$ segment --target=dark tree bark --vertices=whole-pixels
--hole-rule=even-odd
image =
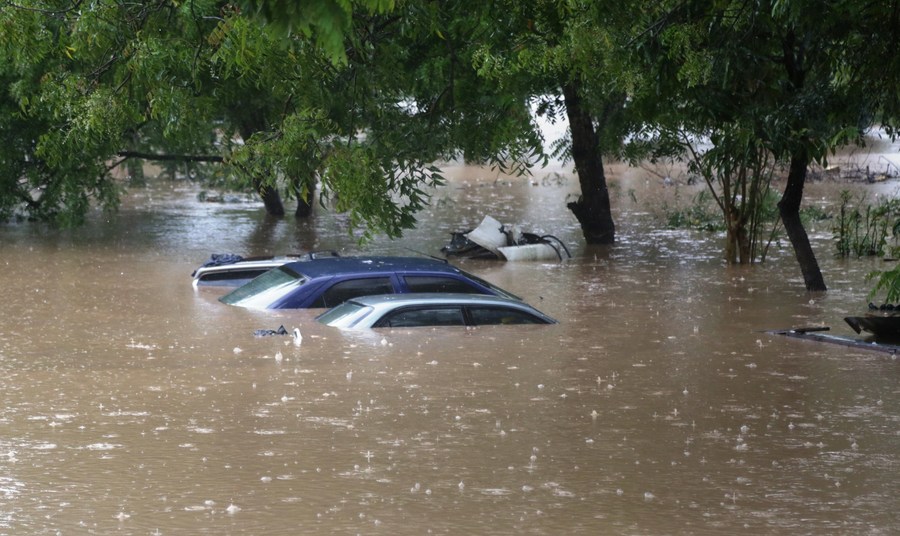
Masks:
[[[587,244],[612,244],[615,239],[615,226],[611,214],[609,194],[599,147],[599,139],[590,114],[584,109],[578,90],[574,84],[569,83],[562,87],[571,133],[572,143],[572,154],[581,189],[581,195],[578,200],[567,205],[580,223]]]
[[[786,231],[793,247],[804,278],[806,289],[810,291],[827,291],[826,285],[799,214],[810,155],[804,145],[800,144],[792,151],[787,184],[778,205],[780,215]],[[793,92],[798,94],[804,86],[807,72],[805,63],[806,51],[804,43],[798,40],[793,31],[789,30],[783,38],[783,63]],[[798,132],[803,131],[802,124],[796,126],[794,130]]]
[[[295,213],[295,217],[299,219],[304,219],[309,217],[312,215],[313,207],[313,200],[315,196],[315,182],[308,190],[306,198],[303,197],[302,192],[295,180],[293,187],[297,201],[297,207]]]
[[[261,180],[255,177],[253,179],[254,185],[264,203],[264,207],[269,215],[279,217],[284,216],[285,212],[283,203],[279,192],[275,189],[267,185],[263,185]]]
[[[800,149],[792,156],[787,183],[781,199],[778,204],[779,212],[786,231],[794,250],[804,278],[806,289],[810,291],[827,291],[826,285],[800,217],[800,208],[809,159],[806,149]]]
[[[239,110],[232,110],[237,119],[239,131],[244,140],[249,140],[252,135],[265,130],[267,123],[265,116],[260,110],[251,106],[247,106]],[[262,177],[257,176],[253,176],[252,179],[253,186],[260,196],[269,215],[280,217],[284,216],[285,212],[284,206],[280,195],[277,189],[264,184]]]

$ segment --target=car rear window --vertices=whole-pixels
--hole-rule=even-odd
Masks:
[[[284,266],[270,270],[240,287],[220,298],[223,303],[234,304],[259,295],[269,290],[289,283],[302,284],[306,281],[306,278],[300,274]]]
[[[475,293],[482,294],[483,292],[477,287],[467,282],[453,278],[437,276],[425,276],[412,275],[403,277],[410,292],[417,293]]]
[[[324,291],[310,306],[312,308],[318,308],[333,307],[342,303],[350,299],[362,296],[384,294],[392,294],[394,291],[390,277],[370,277],[364,278],[350,279],[338,282],[334,284]]]
[[[270,268],[255,268],[253,269],[220,271],[203,274],[198,278],[197,284],[203,286],[233,286],[235,281],[240,280],[244,280],[248,281],[257,277],[268,271]]]

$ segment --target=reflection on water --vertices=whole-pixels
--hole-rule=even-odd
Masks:
[[[723,266],[718,240],[689,232],[655,230],[647,214],[666,191],[643,179],[620,178],[636,195],[616,198],[620,242],[611,248],[585,248],[563,202],[577,185],[562,178],[531,183],[485,176],[450,181],[404,242],[379,241],[368,250],[382,253],[437,252],[452,231],[473,226],[486,214],[563,238],[577,256],[566,264],[464,262],[467,269],[524,297],[562,323],[554,326],[343,333],[315,324],[312,311],[260,312],[225,306],[215,299],[222,290],[192,290],[188,274],[212,252],[275,253],[328,248],[351,252],[358,248],[338,216],[320,215],[314,222],[266,221],[256,204],[214,205],[196,202],[192,192],[166,188],[138,191],[109,223],[99,217],[83,229],[53,234],[28,224],[1,229],[4,300],[0,343],[0,534],[110,533],[143,534],[287,534],[332,532],[377,534],[828,533],[896,533],[900,528],[897,510],[900,414],[896,360],[882,354],[770,336],[764,329],[827,324],[837,333],[851,335],[840,319],[865,305],[866,275],[878,262],[833,260],[827,227],[812,232],[831,291],[824,295],[806,294],[790,250],[776,248],[766,265],[753,268]],[[304,342],[297,347],[286,337],[254,338],[253,329],[300,327]],[[836,193],[823,186],[809,195],[834,201]]]

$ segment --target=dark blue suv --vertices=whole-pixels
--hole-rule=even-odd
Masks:
[[[359,296],[400,293],[461,293],[494,295],[515,299],[519,298],[442,260],[416,257],[331,257],[288,263],[267,272],[220,298],[223,303],[257,309],[329,308]]]

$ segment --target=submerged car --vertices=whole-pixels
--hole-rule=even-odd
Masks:
[[[244,257],[230,253],[220,254],[214,254],[202,265],[192,273],[192,283],[195,288],[203,286],[224,287],[239,287],[270,270],[291,262],[306,261],[325,256],[337,256],[337,252],[314,252],[303,254],[292,254],[276,256],[264,256]]]
[[[458,293],[494,295],[516,300],[520,298],[484,280],[466,272],[442,260],[431,258],[374,256],[370,257],[339,257],[319,258],[285,264],[269,271],[220,298],[223,303],[255,309],[331,308],[351,298],[370,295],[412,293]]]
[[[522,301],[495,296],[465,294],[425,293],[367,296],[351,299],[316,317],[319,322],[330,326],[351,329],[384,328],[403,328],[433,326],[466,326],[532,324],[555,324],[557,321]]]

